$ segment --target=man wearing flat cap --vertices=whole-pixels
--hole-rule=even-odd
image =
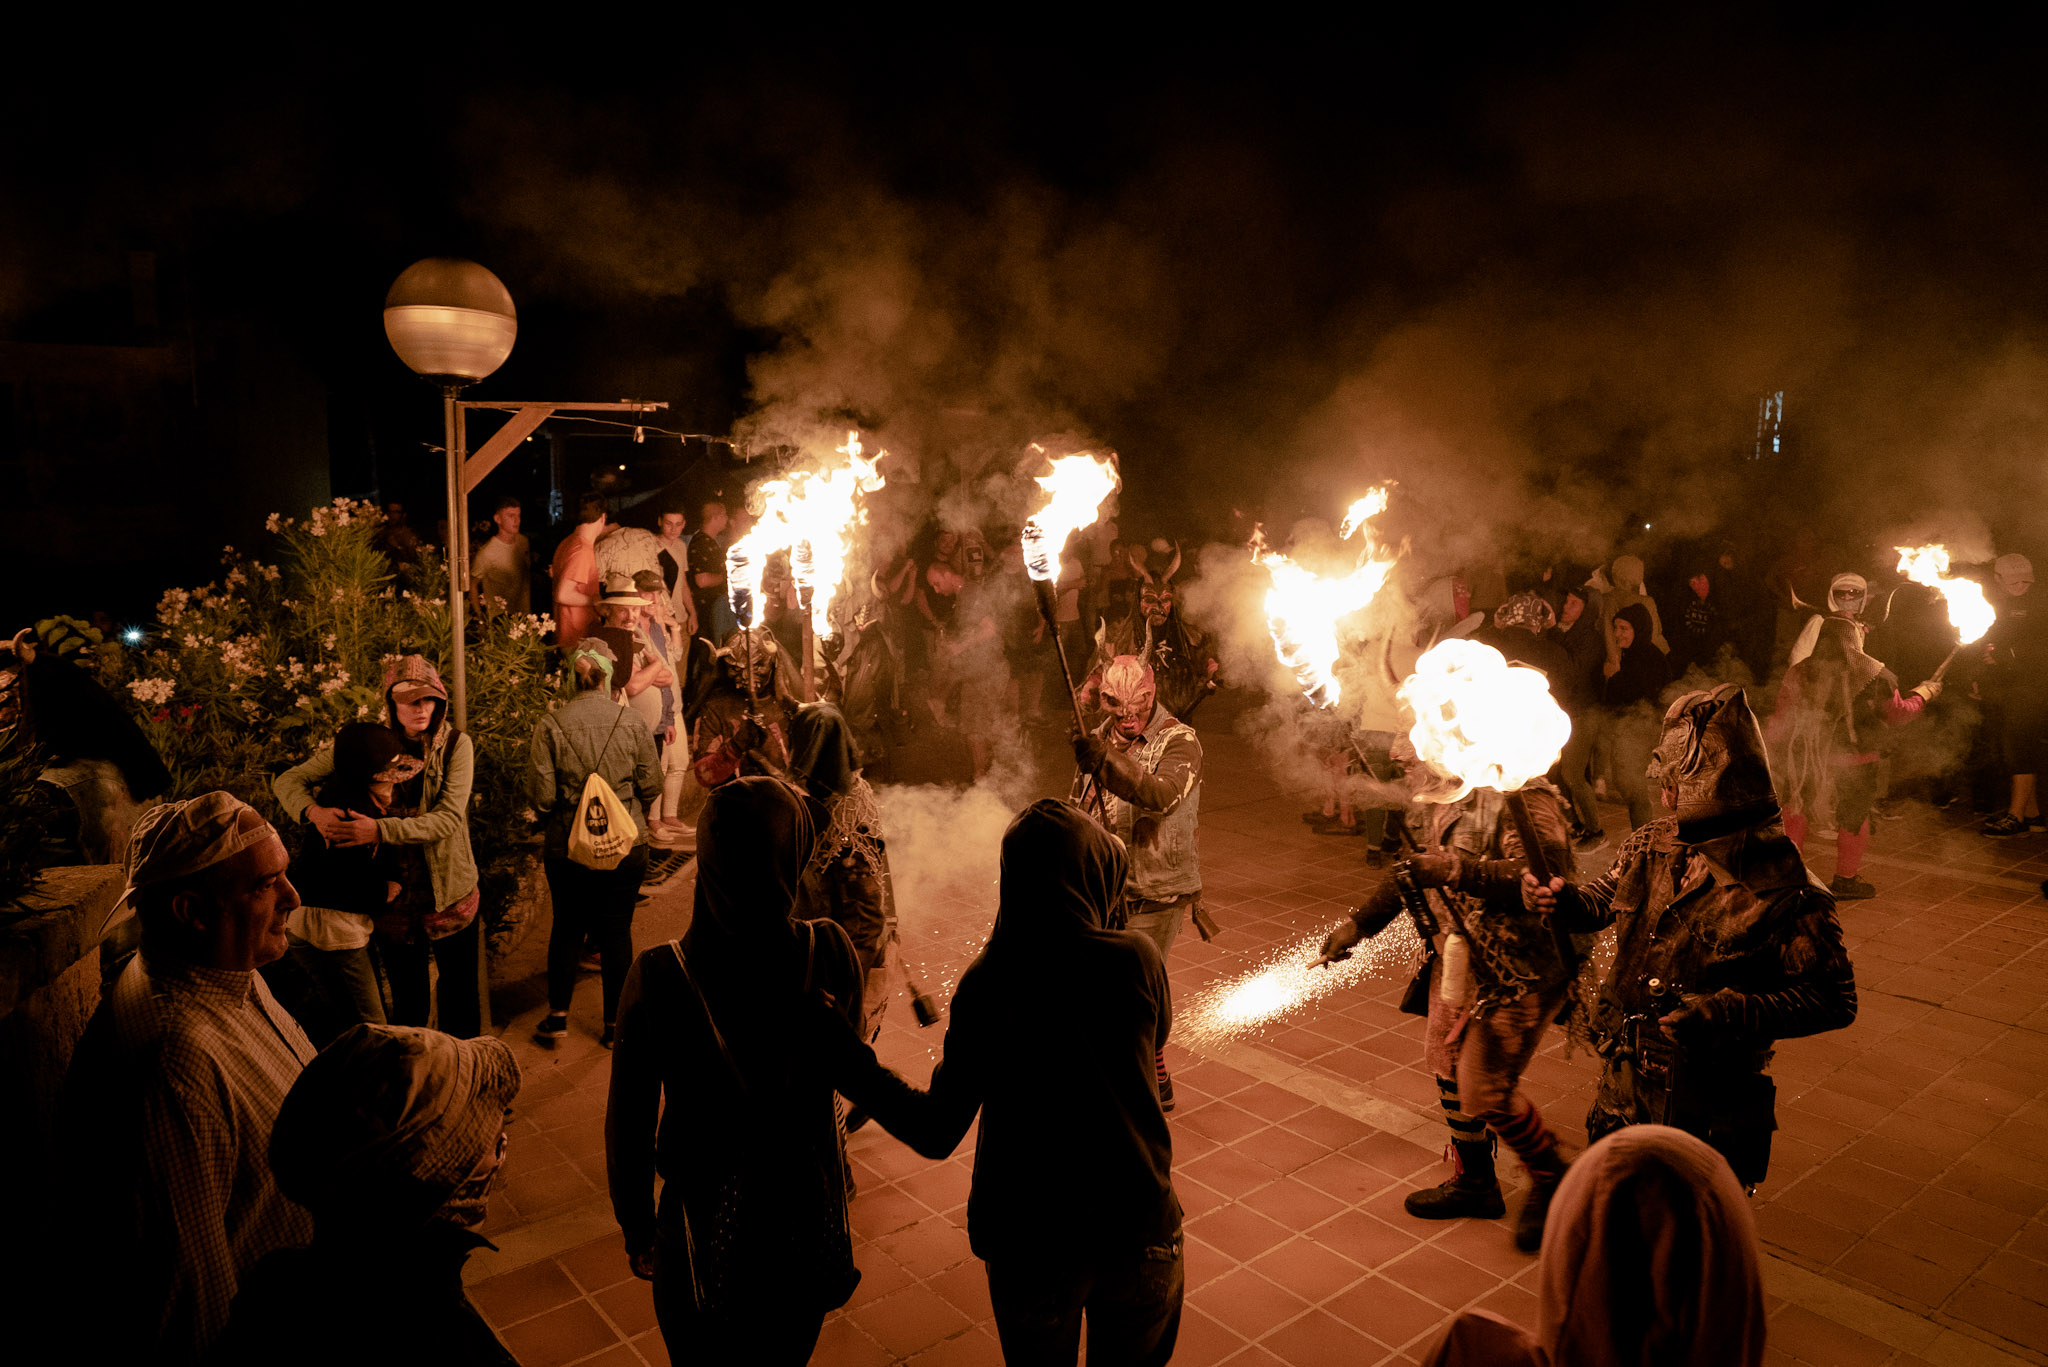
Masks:
[[[305,1210],[278,1190],[266,1153],[279,1106],[315,1051],[297,1022],[275,1001],[256,970],[286,953],[286,920],[300,901],[287,876],[288,856],[274,829],[252,808],[223,791],[151,808],[138,820],[129,848],[125,903],[141,922],[141,948],[108,991],[86,1030],[67,1077],[60,1121],[82,1211],[78,1232],[90,1244],[101,1360],[183,1364],[201,1359],[226,1322],[239,1279],[264,1254],[309,1240],[313,1223]]]

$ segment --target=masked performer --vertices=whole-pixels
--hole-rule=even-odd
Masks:
[[[796,916],[801,920],[831,919],[849,934],[865,976],[862,1039],[874,1041],[889,994],[885,979],[886,953],[897,927],[879,807],[873,790],[861,775],[849,726],[838,708],[824,701],[800,706],[790,727],[791,777],[803,787],[813,824],[820,834],[803,871]]]
[[[1826,615],[1815,614],[1807,619],[1790,650],[1789,664],[1798,665],[1816,650],[1823,623],[1832,620],[1846,622],[1854,629],[1856,646],[1860,648],[1870,626],[1861,619],[1868,596],[1868,584],[1862,575],[1849,572],[1835,574],[1830,583]]]
[[[1765,1072],[1776,1040],[1844,1028],[1856,1018],[1855,985],[1831,896],[1810,876],[1782,826],[1760,729],[1739,686],[1683,695],[1668,711],[1649,775],[1673,813],[1634,831],[1603,878],[1549,892],[1524,879],[1525,903],[1554,913],[1573,932],[1618,926],[1617,954],[1589,1021],[1589,1035],[1605,1064],[1586,1127],[1592,1141],[1635,1122],[1670,1125],[1698,1136],[1722,1153],[1745,1186],[1765,1177],[1774,1118],[1774,1085]]]
[[[798,704],[784,668],[784,655],[772,632],[765,627],[735,631],[717,654],[719,668],[708,672],[708,690],[698,703],[692,741],[692,768],[704,788],[713,789],[741,775],[785,776],[788,769],[787,739],[790,718]]]
[[[1521,1158],[1533,1184],[1516,1223],[1515,1242],[1525,1252],[1539,1247],[1549,1204],[1566,1169],[1554,1134],[1519,1087],[1520,1078],[1571,993],[1578,953],[1538,916],[1524,908],[1517,881],[1527,859],[1500,792],[1483,787],[1452,803],[1417,801],[1407,815],[1410,829],[1420,832],[1423,851],[1378,886],[1362,908],[1332,930],[1323,948],[1326,959],[1341,960],[1359,940],[1376,934],[1404,911],[1400,882],[1407,880],[1434,904],[1430,911],[1442,932],[1427,943],[1417,981],[1427,980],[1426,1054],[1451,1131],[1453,1176],[1441,1185],[1409,1194],[1403,1206],[1421,1219],[1496,1218],[1505,1213],[1488,1130]],[[1532,826],[1551,868],[1570,868],[1569,818],[1565,800],[1541,780],[1522,789]],[[1397,741],[1397,756],[1413,763],[1413,747]],[[1469,960],[1469,974],[1456,969],[1460,957]]]
[[[1081,699],[1084,708],[1095,706],[1105,669],[1117,657],[1140,657],[1149,659],[1157,684],[1159,703],[1174,716],[1186,720],[1205,697],[1214,690],[1218,663],[1206,634],[1185,622],[1178,610],[1174,578],[1182,561],[1177,547],[1165,555],[1143,556],[1134,548],[1128,559],[1140,582],[1136,610],[1103,630]]]
[[[1125,655],[1111,660],[1102,673],[1100,694],[1108,718],[1092,733],[1075,735],[1074,748],[1080,771],[1075,794],[1127,848],[1130,868],[1123,895],[1124,926],[1152,938],[1164,962],[1183,921],[1190,918],[1199,900],[1201,881],[1196,838],[1203,755],[1195,730],[1170,712],[1159,699],[1154,670],[1146,659]],[[1161,1048],[1155,1062],[1162,1105],[1172,1110],[1172,1087]]]
[[[1823,619],[1811,653],[1788,670],[1779,692],[1770,734],[1788,838],[1802,850],[1812,816],[1832,812],[1836,825],[1837,868],[1828,890],[1839,901],[1874,897],[1877,889],[1857,875],[1871,835],[1870,815],[1878,794],[1880,761],[1878,738],[1881,727],[1902,725],[1915,717],[1941,692],[1941,681],[1929,678],[1902,697],[1890,670],[1862,650],[1857,623],[1838,617]]]

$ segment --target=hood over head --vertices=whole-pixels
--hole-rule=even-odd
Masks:
[[[1633,603],[1624,607],[1614,615],[1614,620],[1628,622],[1635,634],[1630,650],[1641,647],[1655,648],[1652,638],[1653,627],[1648,610],[1642,603]]]
[[[776,778],[747,776],[713,789],[699,817],[693,920],[687,938],[692,948],[709,948],[716,955],[778,945],[786,940],[802,874],[816,838],[814,823],[796,789]]]
[[[1123,888],[1128,865],[1122,843],[1071,802],[1042,798],[1021,811],[1005,832],[1001,848],[998,914],[989,945],[1061,939],[1105,928]]]
[[[1828,605],[1830,612],[1851,616],[1859,616],[1863,610],[1868,597],[1868,582],[1862,575],[1851,572],[1844,572],[1834,575],[1831,581],[1828,594]]]
[[[426,732],[426,739],[429,744],[437,743],[448,720],[448,690],[438,670],[423,655],[409,654],[386,664],[382,688],[390,724],[396,730],[399,726],[396,710],[397,703],[415,703],[425,699],[437,703]]]
[[[1673,701],[1665,716],[1663,734],[1652,756],[1647,775],[1652,783],[1675,790],[1680,838],[1690,844],[1777,819],[1779,812],[1763,735],[1741,686],[1725,683],[1713,689],[1690,692]]]
[[[1640,593],[1643,589],[1645,569],[1643,561],[1638,557],[1630,555],[1617,556],[1612,563],[1612,577],[1616,588],[1623,591]]]
[[[1723,1158],[1705,1143],[1675,1128],[1634,1124],[1600,1140],[1573,1163],[1554,1197],[1541,1250],[1538,1337],[1551,1362],[1623,1367],[1652,1363],[1688,1367],[1752,1367],[1763,1360],[1765,1326],[1755,1225],[1744,1192]]]
[[[813,797],[823,802],[852,790],[860,768],[849,726],[837,705],[821,701],[803,705],[796,712],[790,726],[791,771]]]

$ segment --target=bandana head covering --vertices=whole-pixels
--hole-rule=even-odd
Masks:
[[[217,790],[193,799],[163,803],[145,810],[135,822],[127,852],[127,883],[106,928],[110,928],[132,916],[134,896],[145,888],[191,877],[275,836],[275,830],[255,809],[226,792]]]
[[[1495,612],[1493,622],[1497,629],[1518,628],[1539,633],[1550,630],[1556,625],[1557,619],[1555,611],[1547,600],[1533,590],[1512,596],[1505,600]]]
[[[406,1230],[425,1222],[494,1151],[507,1107],[520,1088],[520,1073],[509,1047],[493,1036],[463,1040],[429,1029],[359,1024],[345,1032],[306,1067],[282,1103],[270,1140],[270,1161],[282,1192],[314,1212],[317,1222]]]
[[[604,689],[608,694],[611,690],[615,667],[618,658],[611,646],[593,631],[581,639],[574,650],[569,654],[567,661],[572,671],[578,658],[590,658],[604,677]]]
[[[1867,599],[1868,583],[1863,576],[1850,572],[1836,574],[1831,581],[1828,596],[1829,611],[1854,616],[1861,612],[1861,605],[1850,607],[1847,602],[1851,598]]]

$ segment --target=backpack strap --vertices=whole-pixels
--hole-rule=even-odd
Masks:
[[[696,998],[713,1039],[736,1087],[744,1096],[748,1089],[718,1025],[710,1010],[709,1004],[690,971],[679,940],[671,939],[668,943],[692,993]]]

